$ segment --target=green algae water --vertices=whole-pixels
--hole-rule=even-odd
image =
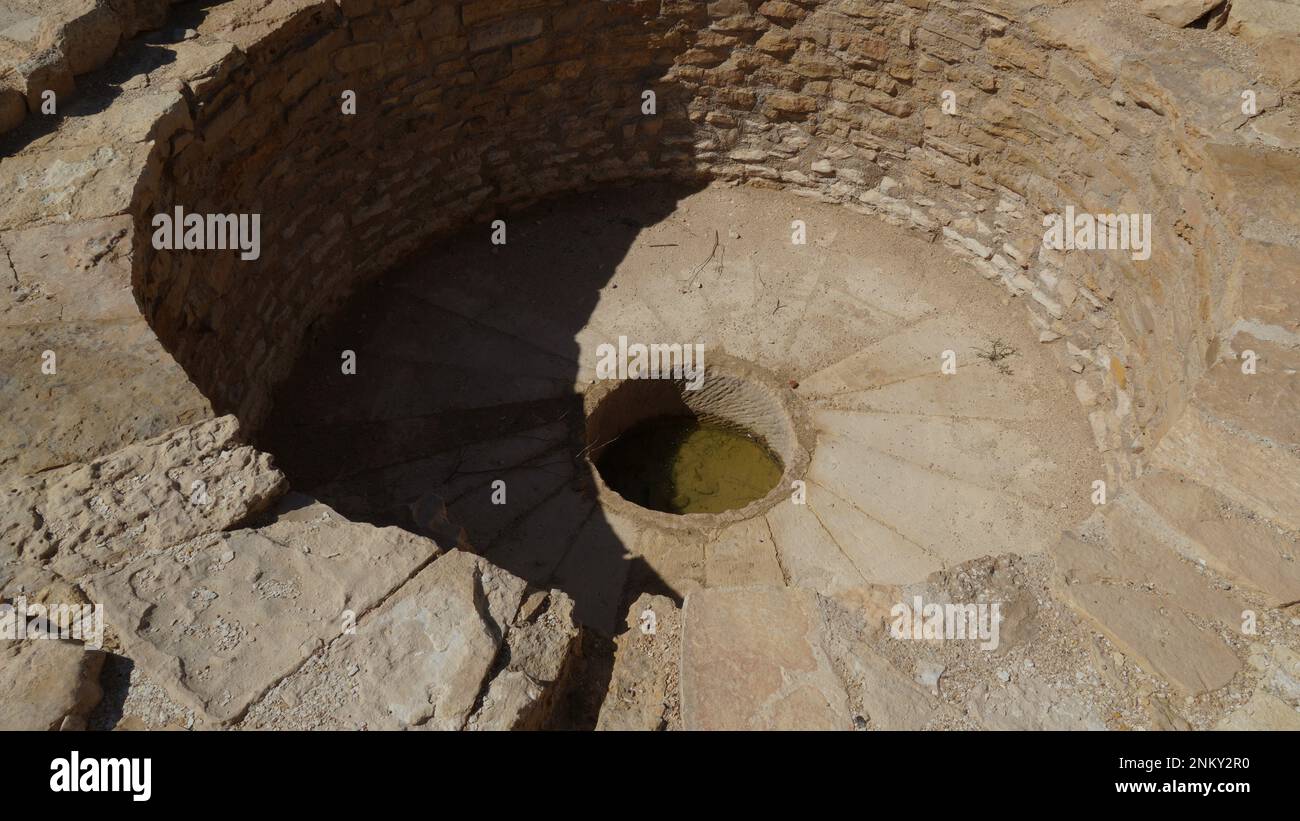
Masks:
[[[597,465],[605,484],[629,501],[650,509],[678,514],[713,513],[740,508],[766,495],[779,482],[783,466],[760,439],[736,426],[712,420],[681,416],[651,419],[629,428],[604,450]]]

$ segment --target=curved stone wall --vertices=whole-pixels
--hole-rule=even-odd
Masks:
[[[247,23],[248,45],[223,57],[211,79],[193,86],[194,129],[173,142],[157,191],[143,191],[136,201],[137,237],[150,237],[149,221],[156,212],[260,213],[262,250],[257,261],[239,261],[235,255],[156,252],[138,243],[136,286],[140,302],[163,341],[214,403],[254,425],[267,408],[267,390],[294,360],[302,333],[359,283],[391,266],[423,242],[499,212],[555,193],[614,180],[667,175],[671,167],[674,117],[642,118],[640,90],[653,87],[672,57],[676,16],[647,13],[647,4],[550,2],[521,4],[375,1],[290,3],[297,8],[279,20]],[[355,114],[343,113],[348,91],[355,93]]]
[[[0,457],[8,502],[0,513],[0,582],[35,591],[72,581],[128,619],[119,649],[215,723],[261,722],[281,708],[260,696],[290,677],[330,677],[302,662],[333,629],[319,613],[288,618],[283,647],[244,643],[225,680],[208,676],[212,651],[179,616],[162,634],[133,614],[190,606],[188,594],[236,560],[238,577],[300,578],[317,595],[366,583],[357,607],[387,621],[396,605],[453,589],[470,623],[482,616],[476,584],[498,569],[445,548],[464,532],[437,505],[416,509],[436,543],[402,531],[333,522],[334,511],[291,499],[264,535],[253,526],[285,489],[284,477],[238,434],[266,417],[273,388],[303,352],[302,341],[354,290],[430,240],[471,229],[535,200],[573,189],[661,177],[774,187],[908,227],[966,257],[974,273],[1005,286],[1007,310],[1023,311],[1071,377],[1113,478],[1145,474],[1094,511],[1082,487],[1046,494],[1089,510],[1088,520],[1046,548],[1051,560],[987,556],[986,532],[967,526],[962,558],[925,577],[942,598],[977,576],[1044,617],[1048,647],[1126,658],[1122,685],[1104,676],[1084,689],[1112,696],[1125,726],[1217,726],[1269,694],[1262,642],[1294,645],[1300,486],[1300,140],[1294,99],[1300,30],[1249,36],[1212,31],[1176,31],[1107,0],[874,0],[468,0],[235,0],[176,5],[177,30],[121,44],[117,55],[52,122],[30,116],[0,142],[0,274],[13,298],[1,306]],[[789,579],[772,552],[770,592],[697,589],[680,613],[680,689],[685,726],[707,725],[710,687],[704,661],[741,646],[748,625],[798,624],[828,597],[859,606],[878,591],[881,572],[815,576],[835,534],[810,547],[793,506],[781,506],[774,534],[809,563]],[[519,663],[491,682],[563,681],[575,634],[573,601],[552,590],[556,648],[530,660],[514,646],[535,646],[522,577],[511,576],[505,612],[491,614],[496,643],[475,651],[452,714],[465,727],[476,704],[514,704],[508,693],[478,697],[504,640]],[[187,213],[259,213],[261,255],[243,263],[236,252],[178,253],[152,248],[153,216],[181,206]],[[1151,214],[1151,258],[1119,252],[1058,252],[1042,246],[1044,216],[1067,211]],[[1022,537],[991,542],[1011,550],[1055,538],[1060,530],[1000,486],[971,498],[987,519],[1013,507]],[[681,543],[653,535],[635,547],[646,569],[682,563]],[[237,585],[218,598],[251,621],[263,610],[259,590]],[[894,683],[882,678],[848,695],[874,719],[895,714],[866,704]],[[285,567],[285,543],[314,548],[313,568]],[[191,581],[140,589],[130,580],[157,569]],[[393,680],[441,680],[374,668],[368,698]],[[605,549],[624,566],[621,534],[595,528]],[[897,726],[926,726],[936,705],[926,701]],[[350,651],[335,643],[324,661],[348,670]],[[1258,641],[1241,631],[1242,612],[1260,614]],[[1043,701],[1031,723],[1071,713]],[[673,600],[642,596],[666,614],[679,617]],[[357,114],[343,113],[344,91],[356,91]],[[642,113],[643,91],[656,92],[656,112]],[[627,601],[599,600],[618,619]],[[861,669],[890,667],[872,655]]]
[[[408,2],[283,2],[243,19],[236,4],[218,7],[234,44],[210,77],[190,85],[195,130],[173,138],[157,190],[142,189],[136,199],[137,238],[148,237],[148,219],[159,210],[261,213],[263,251],[259,261],[153,251],[137,241],[136,293],[156,331],[208,397],[255,425],[267,410],[268,390],[294,360],[301,335],[354,287],[430,239],[554,193],[607,182],[667,175],[742,181],[833,201],[930,234],[967,257],[977,273],[1005,284],[1070,370],[1113,477],[1130,475],[1185,405],[1189,386],[1220,356],[1218,339],[1238,319],[1238,238],[1248,229],[1240,200],[1268,196],[1240,183],[1242,169],[1271,165],[1282,175],[1300,163],[1237,110],[1247,89],[1265,113],[1282,99],[1274,89],[1195,49],[1150,53],[1161,24],[1091,4],[1056,5],[1014,0],[968,5],[935,0],[791,2]],[[1152,214],[1151,259],[1135,261],[1127,251],[1064,254],[1042,247],[1043,216],[1075,212]],[[341,113],[343,91],[356,92],[357,114]],[[658,95],[653,116],[640,110],[646,89]],[[1285,185],[1266,172],[1262,184]]]
[[[1057,350],[1063,366],[1078,373],[1078,390],[1113,475],[1128,476],[1185,406],[1188,389],[1219,356],[1219,337],[1236,321],[1241,271],[1235,266],[1245,215],[1235,209],[1241,195],[1228,167],[1273,164],[1280,174],[1300,170],[1295,153],[1274,152],[1267,136],[1243,127],[1242,94],[1249,89],[1262,111],[1281,102],[1276,89],[1225,66],[1219,56],[1194,49],[1154,51],[1164,30],[1157,22],[1088,2],[1065,7],[1033,2],[954,3],[849,1],[820,3],[712,3],[708,44],[682,56],[670,77],[692,90],[692,118],[699,130],[697,159],[716,177],[776,185],[849,205],[932,234],[969,259],[975,270],[1021,297],[1042,341]],[[1150,213],[1153,227],[1150,260],[1136,261],[1125,251],[1063,254],[1043,247],[1043,215],[1064,213],[1069,206],[1079,213]],[[1293,199],[1287,184],[1274,181],[1275,197]]]

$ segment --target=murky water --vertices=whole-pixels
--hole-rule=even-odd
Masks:
[[[678,514],[693,513],[713,513],[740,508],[766,495],[779,481],[783,466],[760,439],[733,425],[690,417],[666,417],[646,421],[624,432],[602,452],[597,468],[607,485],[628,500],[646,508]]]

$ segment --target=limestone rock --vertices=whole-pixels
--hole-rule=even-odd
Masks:
[[[747,588],[693,590],[683,605],[681,684],[683,729],[850,729],[851,723],[846,695],[822,646],[824,628],[815,593],[806,589],[759,586]]]
[[[1283,241],[1300,227],[1300,157],[1254,145],[1211,143],[1204,148],[1207,159],[1206,182],[1216,190],[1216,195],[1225,197],[1229,220],[1248,238],[1255,241]]]
[[[1292,449],[1261,437],[1248,435],[1194,404],[1182,415],[1153,452],[1152,460],[1155,465],[1170,471],[1193,477],[1237,505],[1260,514],[1265,518],[1288,530],[1300,530],[1300,509],[1294,502],[1300,495],[1300,459]]]
[[[997,603],[999,607],[998,645],[989,652],[1001,656],[1017,646],[1033,644],[1039,633],[1039,607],[1025,571],[1023,558],[1014,553],[972,560],[933,574],[924,583],[904,588],[893,601],[911,601],[913,596],[920,595],[923,601],[939,603]]]
[[[1103,633],[1150,672],[1167,680],[1188,694],[1194,695],[1215,690],[1227,684],[1241,667],[1241,663],[1221,637],[1199,628],[1179,610],[1165,606],[1157,596],[1144,591],[1093,583],[1070,585],[1064,589],[1075,607],[1092,618]]]
[[[43,90],[55,90],[61,108],[75,89],[74,77],[97,69],[110,60],[123,42],[143,30],[154,28],[164,21],[169,4],[168,0],[15,0],[0,8],[0,75],[13,72],[9,82],[29,97],[25,108],[39,112]],[[0,102],[0,134],[17,125],[26,112],[14,112],[16,119],[7,119],[5,102]]]
[[[865,721],[865,728],[873,730],[917,730],[927,728],[942,712],[938,698],[897,667],[877,649],[873,642],[881,637],[877,614],[861,612],[854,604],[823,598],[820,602],[827,632],[824,638],[824,646],[845,689],[853,715]]]
[[[1217,589],[1211,579],[1180,555],[1170,543],[1148,528],[1151,523],[1142,519],[1125,497],[1112,502],[1103,521],[1104,540],[1088,543],[1072,537],[1063,537],[1051,550],[1070,583],[1131,583],[1155,592],[1171,605],[1186,612],[1227,625],[1238,625],[1244,604],[1229,591]],[[1096,526],[1093,518],[1084,527]]]
[[[90,580],[90,596],[105,606],[107,623],[119,634],[124,653],[183,705],[195,708],[219,724],[234,721],[264,692],[299,666],[325,643],[345,633],[362,615],[379,604],[438,553],[436,544],[403,531],[347,522],[318,504],[264,527],[206,536],[171,548],[146,553],[117,569],[99,574]],[[422,617],[413,605],[389,617],[397,626]],[[473,646],[474,638],[447,634],[435,640]],[[382,679],[387,687],[417,686],[407,677]],[[413,650],[392,647],[394,658],[408,657]]]
[[[1249,701],[1226,716],[1215,725],[1216,730],[1249,730],[1300,731],[1300,708],[1295,708],[1278,698],[1262,692],[1256,692]]]
[[[427,568],[358,628],[355,636],[346,636],[332,652],[344,666],[354,665],[360,668],[355,675],[356,703],[344,705],[339,718],[378,729],[424,726],[434,729],[462,729],[475,709],[479,693],[497,656],[505,626],[520,602],[525,583],[484,563],[471,554],[455,552]]]
[[[1277,695],[1295,706],[1300,706],[1300,653],[1281,645],[1277,645],[1272,648],[1271,666],[1267,686]]]
[[[1001,686],[993,683],[980,683],[967,698],[967,711],[983,728],[991,730],[1104,730],[1105,726],[1100,717],[1076,694],[1052,685],[1038,677],[1028,676]]]
[[[0,299],[0,343],[15,359],[0,387],[0,475],[33,473],[92,459],[212,415],[211,408],[181,367],[170,357],[142,317],[131,292],[133,221],[128,215],[120,215],[72,223],[52,223],[0,232],[0,274],[6,274],[7,299]],[[79,172],[56,163],[46,177],[51,180]],[[101,144],[112,139],[112,133],[87,133],[86,139]],[[160,109],[149,107],[148,127],[152,127]]]
[[[84,729],[86,717],[102,697],[98,680],[105,653],[70,641],[30,638],[25,640],[5,641],[0,647],[0,692],[5,694],[0,700],[0,730],[37,730]]]
[[[1241,110],[1241,89],[1251,87],[1251,79],[1225,65],[1217,55],[1205,49],[1185,49],[1177,53],[1146,55],[1125,61],[1119,81],[1129,95],[1141,105],[1168,117],[1184,120],[1209,133],[1218,132],[1226,136],[1249,119]],[[1261,87],[1256,89],[1258,110],[1262,111],[1276,104],[1276,96],[1271,90]]]
[[[48,47],[34,53],[14,68],[26,96],[28,111],[39,111],[45,92],[53,92],[57,98],[65,99],[74,93],[76,87],[74,77],[65,54],[55,47]]]
[[[1228,30],[1232,33],[1249,41],[1258,41],[1277,34],[1300,35],[1300,4],[1292,0],[1233,0]]]
[[[62,34],[63,48],[73,75],[86,73],[106,62],[116,49],[122,34],[122,23],[106,0],[81,4],[84,11],[66,22]]]
[[[250,710],[244,727],[383,729],[504,729],[541,727],[562,683],[579,632],[572,619],[572,600],[554,590],[528,596],[525,582],[473,555],[455,549],[432,562],[390,596],[381,606],[358,620],[354,633],[345,633],[274,688]]]
[[[1270,81],[1278,83],[1284,90],[1293,92],[1300,88],[1300,36],[1288,33],[1267,36],[1260,39],[1256,45],[1259,62],[1264,69],[1265,75]]]
[[[1137,488],[1148,505],[1174,528],[1188,537],[1192,546],[1199,552],[1198,558],[1228,577],[1250,585],[1268,595],[1277,606],[1300,599],[1300,544],[1256,518],[1236,513],[1211,490],[1189,479],[1160,471],[1153,471],[1142,478]]]
[[[678,685],[681,644],[681,613],[672,600],[663,596],[643,594],[629,608],[625,632],[617,637],[614,666],[597,725],[597,730],[643,730],[676,729],[680,727],[680,711]]]
[[[198,423],[79,466],[73,466],[19,481],[7,488],[7,504],[0,513],[0,561],[45,559],[69,579],[128,558],[146,550],[164,548],[194,537],[236,526],[267,507],[284,489],[284,476],[271,466],[270,457],[238,442],[238,422],[229,416]]]
[[[0,86],[0,134],[17,127],[22,122],[26,115],[26,104],[22,94],[14,89]]]
[[[1241,317],[1234,325],[1233,330],[1252,332],[1257,338],[1300,344],[1300,318],[1291,307],[1300,302],[1300,278],[1295,277],[1294,272],[1300,268],[1300,249],[1280,243],[1246,241],[1241,244],[1237,269],[1242,281],[1239,310]],[[1300,137],[1292,144],[1300,148]],[[1253,121],[1253,125],[1259,128],[1259,121]]]
[[[1185,27],[1202,18],[1217,6],[1221,6],[1227,0],[1140,0],[1138,8],[1145,14],[1175,27]]]
[[[517,613],[508,624],[503,647],[498,656],[498,667],[481,699],[481,704],[466,726],[471,729],[540,729],[545,727],[567,685],[580,634],[574,615],[574,601],[563,592],[537,590],[526,596]]]
[[[1255,333],[1243,330],[1232,336],[1230,343],[1235,352],[1251,351],[1255,357],[1255,373],[1246,373],[1236,362],[1224,362],[1221,367],[1214,367],[1198,385],[1194,394],[1198,407],[1234,428],[1272,444],[1291,457],[1292,467],[1300,471],[1300,338],[1291,341],[1282,333],[1261,328]],[[1276,341],[1261,337],[1273,336]]]
[[[1241,662],[1219,633],[1237,628],[1245,605],[1233,592],[1218,589],[1210,578],[1179,553],[1177,538],[1157,514],[1128,492],[1115,499],[1081,526],[1088,540],[1066,533],[1050,550],[1061,576],[1060,592],[1105,635],[1150,672],[1169,681],[1188,694],[1200,694],[1226,685],[1241,667]]]

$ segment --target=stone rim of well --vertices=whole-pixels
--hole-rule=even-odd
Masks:
[[[816,443],[815,428],[806,407],[789,383],[760,365],[712,349],[706,355],[704,380],[698,391],[686,391],[684,379],[624,379],[595,381],[584,394],[584,429],[581,459],[590,475],[600,506],[627,518],[673,530],[709,529],[727,526],[761,515],[792,495],[793,483],[806,475]],[[782,473],[776,485],[765,495],[743,507],[715,513],[678,514],[648,509],[628,500],[609,487],[595,464],[613,434],[655,417],[672,408],[674,399],[693,416],[717,418],[758,435],[781,463]]]

